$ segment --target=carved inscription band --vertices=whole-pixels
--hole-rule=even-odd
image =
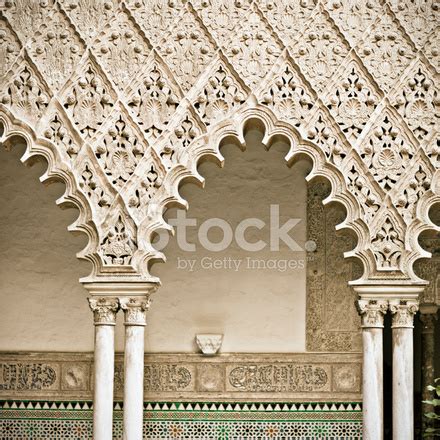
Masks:
[[[188,354],[151,354],[145,356],[144,383],[145,400],[186,398],[191,399],[231,398],[248,399],[257,394],[265,398],[276,399],[290,399],[354,401],[361,399],[361,354],[349,354],[339,353],[337,362],[332,354],[305,354],[273,355],[262,354],[256,355],[222,355],[209,359],[200,355]],[[44,399],[48,398],[91,399],[93,394],[93,355],[89,353],[34,353],[0,354],[0,398]],[[115,354],[114,387],[116,399],[121,399],[124,387],[124,369],[122,355]]]

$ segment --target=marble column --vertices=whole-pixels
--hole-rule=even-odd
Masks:
[[[418,309],[418,301],[413,299],[405,300],[394,299],[390,301],[390,309],[392,316],[393,365],[393,440],[412,440],[414,437],[414,408],[413,359],[413,318]]]
[[[388,302],[384,300],[361,299],[360,298],[357,303],[358,310],[361,316],[362,320],[363,356],[363,440],[383,440],[383,328],[384,316],[388,307]]]
[[[427,385],[433,385],[435,377],[434,376],[434,361],[435,339],[435,328],[437,317],[437,305],[421,305],[419,318],[422,324],[422,400],[432,400],[432,392],[427,390]],[[432,425],[431,420],[423,416],[423,414],[432,411],[432,406],[427,404],[422,403],[422,432]]]
[[[116,314],[119,307],[117,298],[106,297],[94,298],[89,298],[90,307],[94,314],[95,334],[94,369],[94,390],[93,413],[93,440],[112,440],[113,418],[113,394],[114,372],[114,331],[116,319]]]
[[[149,299],[146,297],[124,297],[119,299],[121,308],[124,312],[125,318],[125,343],[124,366],[124,407],[123,418],[124,440],[142,440],[143,418],[143,400],[144,378],[144,335],[146,323],[146,312],[149,307]]]

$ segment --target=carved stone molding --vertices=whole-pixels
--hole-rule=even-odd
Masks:
[[[145,354],[144,393],[146,401],[164,400],[169,401],[177,399],[210,401],[210,399],[228,399],[242,401],[253,399],[281,401],[358,401],[361,397],[361,354],[334,353],[336,354],[296,353],[298,354],[222,354],[214,357],[192,354]],[[0,398],[7,399],[16,398],[27,399],[92,399],[93,391],[93,355],[89,353],[0,353]],[[122,399],[124,379],[123,362],[123,354],[117,353],[115,359],[115,400]]]
[[[414,324],[414,316],[419,308],[419,302],[416,300],[390,300],[389,307],[390,311],[392,315],[392,328],[413,328]]]
[[[384,328],[384,315],[386,314],[388,307],[388,300],[369,300],[359,299],[357,302],[358,311],[362,318],[362,328]]]
[[[172,1],[83,1],[1,1],[0,12],[0,34],[3,64],[0,68],[0,142],[10,148],[18,135],[27,143],[24,160],[43,155],[49,165],[45,178],[65,182],[66,192],[59,202],[76,206],[81,214],[71,229],[86,233],[90,242],[80,255],[94,266],[88,281],[158,281],[149,273],[150,262],[164,258],[150,243],[155,231],[167,226],[162,213],[172,204],[185,204],[177,190],[184,178],[200,179],[196,165],[205,156],[223,160],[219,150],[221,140],[234,138],[242,145],[249,120],[258,119],[264,128],[264,143],[269,147],[273,139],[284,138],[290,146],[287,163],[304,154],[315,164],[309,177],[324,176],[332,185],[328,201],[341,203],[347,212],[343,225],[354,232],[358,241],[345,255],[359,258],[365,268],[359,282],[400,279],[421,282],[412,269],[415,261],[430,255],[417,243],[420,232],[437,228],[427,213],[440,200],[438,130],[439,101],[437,40],[439,8],[432,2],[371,2],[335,1],[269,2],[265,0],[228,2]]]
[[[93,312],[94,316],[94,321],[95,325],[116,325],[116,314],[119,309],[119,304],[117,298],[101,297],[99,298],[90,298],[88,299],[90,307]]]

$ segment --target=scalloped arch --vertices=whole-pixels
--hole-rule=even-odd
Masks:
[[[360,259],[364,267],[364,274],[362,278],[366,279],[375,272],[375,264],[373,255],[363,245],[369,241],[369,228],[361,218],[359,206],[354,195],[349,192],[343,173],[333,164],[329,162],[320,148],[312,142],[302,139],[297,129],[287,122],[279,121],[273,112],[265,106],[252,103],[247,107],[243,107],[236,112],[232,116],[217,123],[205,134],[194,140],[190,151],[183,159],[182,164],[171,169],[166,176],[164,184],[168,189],[163,198],[157,200],[157,216],[153,219],[146,219],[139,232],[144,236],[151,238],[157,229],[162,228],[170,230],[170,226],[166,224],[162,216],[167,207],[172,204],[177,204],[187,209],[189,205],[179,194],[179,188],[186,179],[194,179],[203,185],[204,179],[198,172],[197,168],[200,162],[208,158],[213,158],[222,166],[225,161],[219,149],[226,140],[236,140],[243,149],[245,144],[244,135],[249,124],[256,121],[263,125],[264,136],[262,142],[268,149],[275,139],[283,138],[290,146],[289,152],[285,157],[286,162],[289,166],[298,155],[305,155],[312,160],[313,168],[305,180],[309,181],[316,177],[322,177],[328,180],[332,191],[324,201],[325,204],[332,202],[340,203],[345,209],[347,214],[345,220],[336,228],[340,229],[348,228],[356,234],[358,241],[356,248],[345,254],[345,257],[354,257]],[[166,261],[166,256],[150,247],[148,252],[145,256],[145,261],[152,260],[159,260]]]
[[[98,242],[98,236],[96,228],[92,220],[91,208],[86,198],[78,189],[77,182],[71,170],[62,160],[56,146],[46,139],[38,138],[33,129],[26,123],[17,119],[4,107],[0,105],[0,125],[2,128],[0,139],[0,145],[8,149],[12,146],[8,144],[15,138],[19,138],[23,140],[26,146],[25,152],[21,158],[21,162],[25,163],[34,158],[43,157],[48,164],[45,173],[39,178],[42,183],[53,181],[61,181],[65,186],[65,190],[63,194],[56,202],[61,208],[63,205],[77,208],[79,212],[78,218],[72,224],[68,226],[68,230],[72,232],[80,232],[86,234],[88,238],[88,243],[84,249],[77,254],[77,257],[91,262],[94,269],[96,266],[96,258],[93,254],[94,243]]]

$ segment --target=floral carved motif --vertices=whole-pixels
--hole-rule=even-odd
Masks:
[[[0,58],[2,61],[0,64],[0,81],[2,81],[4,76],[12,65],[19,54],[21,49],[21,45],[19,40],[15,33],[10,26],[4,16],[0,15]]]
[[[12,80],[2,91],[1,102],[11,108],[24,118],[31,121],[35,121],[39,119],[47,107],[50,99],[50,94],[34,68],[29,61],[25,57],[17,66]]]
[[[35,29],[27,44],[29,48],[30,55],[38,65],[42,71],[47,82],[56,90],[60,89],[67,79],[72,73],[84,52],[84,44],[65,14],[58,6],[54,6],[50,10],[45,19]]]
[[[181,88],[188,90],[212,58],[216,47],[196,13],[191,6],[187,6],[181,13],[171,31],[161,42],[159,46],[162,55],[168,64],[174,69],[175,75],[179,77]]]
[[[435,68],[437,72],[440,72],[440,26],[438,26],[432,33],[427,40],[424,49],[423,47],[423,52],[430,62]]]
[[[387,214],[386,215],[378,229],[373,235],[371,241],[371,246],[379,269],[392,270],[398,270],[402,255],[403,243],[400,237],[401,237],[400,229],[396,222],[391,215]]]
[[[344,38],[333,24],[331,19],[326,11],[318,7],[309,25],[296,46],[294,50],[295,57],[302,71],[308,78],[317,91],[323,91],[327,82],[330,78],[335,70],[342,62],[349,52],[348,45]]]
[[[363,130],[377,106],[381,98],[375,87],[364,73],[358,61],[353,60],[345,67],[344,72],[340,75],[332,88],[331,93],[325,100],[326,104],[342,130],[349,141],[353,143]]]
[[[75,25],[79,30],[84,39],[91,41],[96,34],[102,28],[104,24],[112,19],[117,9],[118,0],[104,0],[100,1],[92,0],[60,0],[63,7]]]
[[[238,81],[224,64],[220,63],[213,73],[210,77],[208,82],[195,100],[194,107],[205,124],[209,125],[219,121],[244,102],[247,94],[245,86]]]
[[[260,11],[252,7],[238,31],[238,35],[232,36],[233,38],[225,48],[227,56],[237,71],[245,79],[246,83],[254,86],[266,75],[281,53],[282,46],[278,39],[273,34],[262,16]]]
[[[418,48],[422,47],[428,38],[430,33],[438,22],[440,17],[440,6],[436,0],[419,0],[415,1],[391,0],[389,4],[399,20],[403,25],[411,38]]]
[[[347,0],[326,0],[326,5],[330,14],[347,39],[352,45],[356,45],[374,22],[381,13],[382,15],[383,6],[380,0],[355,1]]]
[[[81,145],[72,135],[63,117],[57,111],[50,119],[43,133],[44,137],[49,140],[58,145],[65,151],[70,159],[75,159],[80,151]]]
[[[110,87],[106,82],[99,70],[92,62],[88,62],[82,70],[81,74],[76,77],[64,93],[64,98],[63,103],[64,107],[72,119],[79,132],[86,138],[93,136],[100,127],[109,114],[114,105],[115,99]]]
[[[372,26],[372,32],[368,33],[365,39],[360,41],[358,49],[361,59],[384,91],[388,91],[393,82],[397,80],[414,56],[415,49],[403,31],[390,13],[382,13],[378,19]]]
[[[381,187],[386,191],[390,190],[394,186],[406,169],[414,155],[416,150],[416,142],[410,136],[406,134],[405,126],[390,112],[386,111],[376,122],[366,139],[359,146],[359,153],[372,174]]]
[[[96,143],[95,154],[110,182],[117,187],[122,187],[129,179],[134,172],[140,160],[144,155],[146,147],[146,142],[133,126],[130,118],[125,115],[121,112],[118,112],[114,120],[110,120],[104,129],[105,133]]]
[[[302,0],[298,1],[284,0],[259,0],[258,3],[260,8],[263,12],[271,26],[274,28],[281,39],[288,47],[294,45],[299,39],[304,28],[308,22],[316,4],[316,0]]]
[[[249,0],[196,0],[194,4],[203,22],[207,27],[219,45],[225,47],[230,40],[230,36],[239,25],[243,19],[243,16],[249,8],[251,1]]]
[[[98,173],[94,167],[91,162],[85,162],[82,171],[80,175],[79,185],[81,189],[89,200],[95,206],[100,210],[105,207],[109,208],[111,201],[111,197],[107,190],[105,186],[100,180],[98,176]]]
[[[129,0],[126,2],[136,20],[147,36],[155,45],[160,45],[163,38],[164,33],[171,28],[183,6],[183,0]]]
[[[395,97],[392,101],[392,104],[404,118],[412,130],[417,139],[424,140],[433,132],[440,122],[440,96],[438,88],[431,76],[433,76],[420,60],[411,69],[407,74],[403,85],[399,87]]]
[[[116,22],[107,23],[103,30],[97,37],[93,43],[93,47],[95,54],[117,85],[122,88],[130,83],[133,77],[143,66],[146,62],[151,49],[150,45],[136,24],[132,22],[131,18],[125,10],[118,13]]]
[[[270,108],[283,120],[291,122],[295,127],[304,129],[311,112],[315,99],[309,87],[301,76],[296,67],[293,67],[292,62],[282,63],[278,69],[274,71],[269,83],[267,86],[263,86],[260,95],[260,99],[262,103]]]
[[[147,63],[147,70],[140,76],[139,80],[135,85],[131,86],[132,90],[129,94],[128,105],[132,111],[138,123],[146,134],[147,139],[152,140],[157,138],[165,129],[171,117],[174,113],[181,98],[181,93],[177,85],[171,80],[162,63],[155,58],[150,62]]]
[[[102,256],[105,265],[112,265],[117,266],[128,265],[131,263],[134,253],[137,249],[137,242],[135,234],[134,226],[124,213],[119,213],[116,217],[110,224],[111,225],[101,242],[99,251]]]

